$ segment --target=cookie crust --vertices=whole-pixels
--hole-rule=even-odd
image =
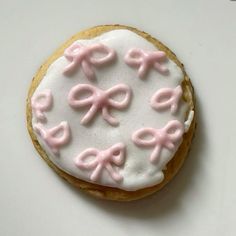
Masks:
[[[103,199],[121,201],[129,201],[139,199],[149,195],[159,190],[167,184],[177,173],[181,167],[189,151],[192,139],[193,139],[196,123],[195,103],[193,87],[188,76],[185,71],[184,66],[178,59],[175,54],[158,40],[146,33],[137,29],[128,26],[120,25],[103,25],[94,27],[76,34],[55,51],[39,69],[32,81],[28,92],[26,109],[27,125],[28,131],[32,140],[33,144],[40,155],[55,172],[60,176],[76,187],[96,197]],[[189,111],[194,110],[194,116],[190,127],[187,132],[183,136],[183,140],[174,156],[167,165],[167,169],[163,170],[165,178],[162,182],[154,186],[134,191],[127,191],[116,188],[108,187],[87,182],[76,178],[70,175],[59,168],[50,161],[46,153],[39,143],[36,136],[33,131],[32,122],[32,118],[31,97],[46,73],[49,66],[57,59],[63,55],[65,49],[75,41],[79,39],[90,39],[112,30],[116,30],[119,29],[126,29],[134,32],[147,40],[160,50],[165,51],[167,57],[176,63],[181,69],[185,78],[181,84],[183,92],[183,99],[188,103],[190,108]]]

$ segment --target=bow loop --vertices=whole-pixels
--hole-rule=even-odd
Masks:
[[[117,85],[110,89],[106,91],[100,89],[88,84],[80,84],[73,87],[70,91],[68,95],[68,102],[71,107],[75,108],[79,108],[85,106],[90,106],[89,110],[81,120],[81,124],[87,124],[94,117],[98,110],[101,110],[103,118],[111,125],[118,125],[119,123],[115,118],[110,115],[109,110],[110,108],[117,109],[122,109],[128,106],[131,98],[131,92],[130,88],[126,85],[122,84]],[[120,101],[116,101],[111,97],[120,93],[125,93],[125,98]],[[85,98],[79,98],[79,95],[88,91],[91,95]]]
[[[58,125],[50,129],[46,129],[39,123],[34,125],[34,129],[43,139],[51,149],[52,151],[55,155],[59,155],[59,148],[65,145],[69,142],[70,138],[70,129],[68,124],[65,120]]]
[[[134,48],[134,49],[129,50],[125,56],[124,59],[126,63],[127,64],[134,67],[138,67],[138,75],[140,78],[144,78],[150,68],[152,67],[157,71],[163,74],[166,74],[169,70],[163,65],[160,63],[167,59],[165,52],[161,51],[146,51],[138,48]]]
[[[153,147],[155,145],[156,141],[156,130],[152,128],[144,128],[135,132],[132,137],[133,141],[139,146],[146,147]]]
[[[130,100],[131,96],[131,92],[130,87],[124,84],[119,84],[107,90],[106,93],[108,96],[108,102],[110,106],[115,108],[117,109],[121,109],[125,108],[128,104]],[[113,97],[113,96],[121,94],[123,93],[125,97],[119,101],[115,100]]]
[[[94,88],[92,85],[84,84],[79,84],[81,85],[74,86],[70,91],[68,95],[68,99],[69,103],[72,107],[77,108],[90,105],[92,104],[95,98],[95,93]],[[82,98],[80,96],[86,95],[87,93],[87,96]]]
[[[176,142],[182,137],[183,133],[183,126],[180,122],[176,120],[173,120],[169,122],[168,123],[163,129],[163,130],[167,135],[169,140],[173,142]]]
[[[163,88],[157,91],[152,97],[150,101],[151,105],[152,108],[159,111],[163,109],[167,109],[170,108],[171,112],[171,114],[174,114],[178,109],[178,104],[182,96],[182,89],[180,85],[175,88],[176,89],[168,88]]]
[[[149,158],[151,163],[156,163],[156,161],[160,159],[161,150],[164,148],[168,149],[172,152],[174,150],[177,144],[181,139],[184,132],[184,128],[183,124],[176,120],[171,120],[173,121],[168,122],[166,126],[161,129],[147,128],[143,128],[139,130],[136,131],[132,136],[132,140],[137,146],[144,147],[152,147],[154,148]],[[145,139],[148,135],[152,137],[151,139]]]
[[[107,63],[115,58],[116,54],[114,50],[100,43],[96,44],[88,45],[86,46],[75,42],[64,51],[64,55],[66,59],[70,62],[64,69],[64,73],[72,72],[77,68],[75,67],[81,66],[82,69],[86,77],[90,80],[95,79],[95,73],[93,67],[94,66],[100,66]],[[95,57],[94,55],[95,53],[99,53],[104,54],[100,57]]]
[[[75,42],[76,43],[74,43],[64,51],[64,55],[67,59],[71,61],[75,59],[76,56],[78,59],[78,55],[81,54],[81,50],[83,47],[83,46]]]
[[[113,166],[113,165],[118,166],[122,165],[124,162],[124,156],[125,148],[124,144],[120,143],[118,143],[105,150],[100,150],[93,148],[89,148],[84,151],[75,158],[75,165],[79,168],[83,169],[92,170],[92,172],[90,176],[90,180],[95,181],[96,181],[101,177],[103,169],[104,170],[106,170],[114,181],[121,181],[123,178],[120,174]],[[88,162],[84,161],[90,157],[94,157],[93,161]]]
[[[89,59],[92,64],[96,66],[100,66],[109,62],[113,59],[116,55],[115,51],[113,49],[106,46],[100,43],[99,44],[95,44],[90,47],[90,57]],[[104,56],[96,57],[93,55],[97,53],[104,54],[102,55]]]
[[[128,62],[126,63],[132,66],[137,66],[142,63],[144,59],[143,55],[144,55],[142,50],[135,48],[134,49],[130,49],[125,56],[125,59],[124,57],[125,62]]]
[[[88,169],[88,170],[92,169],[96,167],[98,163],[96,159],[97,156],[99,152],[97,149],[93,148],[88,148],[77,157],[75,161],[76,166],[77,166],[83,169]],[[86,159],[89,159],[89,161],[86,161]],[[91,158],[91,157],[93,157],[92,161]]]
[[[123,162],[124,157],[125,153],[125,145],[123,143],[119,143],[114,145],[110,148],[112,154],[111,159],[113,163],[117,165],[121,165]]]
[[[46,90],[37,94],[32,97],[31,102],[32,109],[36,117],[36,119],[42,122],[46,122],[47,120],[46,115],[45,117],[44,111],[48,111],[51,109],[53,101],[52,94],[50,90]]]

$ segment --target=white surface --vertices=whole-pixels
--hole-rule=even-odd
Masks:
[[[236,74],[235,70],[236,58],[236,3],[228,0],[196,1],[146,1],[86,1],[87,3],[80,1],[49,1],[19,1],[0,1],[1,67],[0,106],[1,110],[0,139],[1,156],[0,201],[0,235],[6,236],[51,235],[117,235],[121,236],[130,235],[162,235],[175,236],[190,235],[195,236],[220,235],[235,236],[236,190],[235,186],[236,172],[235,142],[236,132],[236,94]],[[157,37],[170,47],[184,63],[194,85],[198,101],[198,130],[189,157],[180,173],[170,184],[159,193],[138,202],[126,203],[117,203],[95,200],[71,187],[54,174],[40,158],[32,146],[25,127],[25,100],[29,84],[36,70],[59,45],[76,32],[88,27],[105,23],[120,23],[138,27]]]

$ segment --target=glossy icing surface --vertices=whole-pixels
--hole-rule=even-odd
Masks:
[[[48,111],[52,108],[53,100],[51,90],[44,90],[43,92],[39,93],[32,97],[31,102],[32,110],[37,120],[41,122],[46,122],[47,120],[46,116],[44,112]]]
[[[161,63],[162,62],[163,62],[167,59],[166,56],[165,52],[161,51],[149,51],[138,48],[133,48],[128,51],[124,59],[126,63],[127,64],[133,67],[138,67],[138,76],[142,79],[146,77],[149,70],[152,69],[156,70],[158,72],[163,74],[167,74],[169,72],[168,68]]]
[[[96,114],[100,109],[102,114],[103,119],[107,121],[110,125],[118,125],[119,123],[114,117],[109,114],[109,109],[124,109],[129,105],[131,97],[131,90],[127,85],[123,84],[119,84],[105,91],[102,90],[91,85],[85,84],[80,84],[73,87],[70,91],[68,95],[68,101],[70,106],[77,109],[86,106],[90,106],[88,111],[82,119],[80,123],[84,125],[88,123]],[[122,94],[122,93],[126,96],[120,101],[116,101],[111,97],[117,94]],[[82,99],[78,98],[79,94],[84,92],[89,92],[92,94],[87,97]]]
[[[158,90],[152,97],[150,101],[152,108],[158,111],[165,110],[169,108],[170,108],[171,113],[174,114],[176,113],[179,106],[179,102],[182,96],[182,89],[180,85],[175,88],[176,89],[168,88],[163,88]]]
[[[68,58],[68,50],[50,66],[46,74],[35,91],[34,96],[44,92],[50,90],[53,98],[53,109],[42,109],[48,120],[43,126],[43,130],[49,130],[63,123],[63,132],[53,138],[67,138],[70,129],[70,137],[62,142],[56,148],[60,147],[60,155],[57,155],[57,149],[53,151],[54,146],[50,144],[36,128],[35,133],[40,143],[53,163],[66,172],[78,178],[86,181],[131,191],[155,185],[161,182],[164,177],[162,171],[173,156],[181,141],[181,135],[191,124],[192,114],[186,122],[186,114],[189,106],[173,92],[181,83],[183,76],[181,69],[172,61],[164,57],[164,53],[150,53],[158,50],[145,39],[128,30],[114,30],[90,40],[79,40],[75,42],[83,48],[94,48],[94,45],[103,45],[101,49],[97,50],[100,46],[96,46],[92,56],[93,61],[105,62],[101,67],[90,63],[89,71],[87,65],[83,68],[81,64],[85,56],[77,60],[78,70],[74,68],[75,57]],[[132,135],[139,130],[144,130],[148,127],[152,129],[151,135],[159,136],[155,133],[160,130],[165,134],[169,132],[169,125],[173,125],[175,130],[171,140],[167,136],[158,144],[158,142],[153,143],[152,148],[144,148],[132,141]],[[136,49],[135,53],[130,55],[139,58],[139,63],[131,66],[125,61],[131,49]],[[150,55],[158,56],[158,60],[161,59],[161,64],[154,64],[151,58],[148,62],[140,59],[145,53],[146,57]],[[150,105],[152,96],[160,105],[166,103],[165,109],[157,110]],[[154,96],[159,89],[169,88],[168,92],[164,97],[165,101],[159,99],[160,95]],[[38,119],[33,111],[33,127],[38,126]],[[159,161],[150,161],[153,151]],[[139,71],[143,64],[144,68],[140,73],[146,79],[140,79]],[[68,69],[73,68],[73,73],[65,73]],[[111,90],[111,97],[104,96]],[[66,121],[68,125],[67,129],[62,121]],[[76,94],[82,90],[81,97]],[[98,94],[100,99],[94,99]]]
[[[95,72],[94,71],[93,66],[101,66],[115,59],[115,51],[111,48],[107,47],[103,44],[99,43],[91,45],[85,46],[80,44],[74,43],[72,45],[65,50],[64,55],[66,59],[71,62],[64,68],[64,74],[72,73],[78,69],[78,65],[82,70],[88,79],[92,80],[96,78]],[[95,53],[100,53],[105,54],[98,58],[94,57],[93,54]]]
[[[173,152],[176,150],[176,142],[177,144],[182,140],[182,136],[184,132],[184,127],[182,123],[176,120],[172,120],[167,123],[167,125],[160,129],[157,129],[149,127],[138,130],[133,133],[132,138],[133,141],[137,146],[147,148],[153,148],[153,150],[150,156],[150,161],[154,164],[161,159],[160,158],[160,157],[162,149],[165,148]],[[152,138],[148,139],[144,137],[148,137],[149,136]]]
[[[123,180],[123,178],[112,166],[112,164],[116,164],[114,165],[119,166],[124,163],[125,153],[125,145],[121,143],[118,143],[109,148],[105,150],[100,150],[93,148],[89,148],[84,151],[78,155],[75,160],[75,163],[78,168],[88,170],[92,170],[91,177],[90,175],[90,180],[95,181],[96,181],[100,178],[102,171],[106,170],[110,175],[113,180],[118,182],[122,180]],[[85,161],[85,159],[91,157],[91,156],[95,156],[95,160],[88,162]]]

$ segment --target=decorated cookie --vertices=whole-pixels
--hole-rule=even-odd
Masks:
[[[29,132],[35,147],[44,160],[61,176],[72,184],[97,197],[113,200],[127,201],[141,198],[157,191],[170,181],[180,168],[189,150],[195,127],[195,119],[193,89],[183,66],[174,54],[159,41],[147,34],[131,27],[115,25],[95,27],[77,34],[60,47],[40,68],[33,80],[29,92],[27,102],[27,123]]]

